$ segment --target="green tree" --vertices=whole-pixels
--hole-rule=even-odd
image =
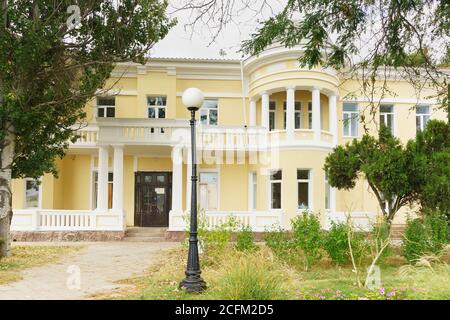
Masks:
[[[146,54],[155,42],[163,38],[174,23],[166,15],[167,1],[149,0],[131,0],[111,1],[89,0],[0,0],[0,150],[1,154],[0,177],[0,237],[3,241],[0,247],[0,257],[8,254],[10,221],[12,217],[11,202],[11,178],[38,177],[47,172],[57,174],[54,158],[63,156],[70,140],[76,139],[76,124],[81,123],[85,115],[83,109],[89,99],[93,97],[98,89],[103,87],[116,63],[125,61],[144,62]]]
[[[324,170],[326,171],[330,185],[339,189],[352,189],[360,177],[365,178],[379,203],[379,206],[385,218],[386,222],[391,223],[397,211],[403,206],[413,201],[415,196],[414,179],[415,173],[412,169],[412,163],[408,157],[405,149],[397,138],[392,135],[388,128],[382,125],[380,129],[378,138],[365,134],[361,140],[354,140],[344,146],[338,146],[325,160]]]

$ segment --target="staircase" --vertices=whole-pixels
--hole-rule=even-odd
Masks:
[[[168,228],[162,227],[131,227],[126,230],[124,241],[133,242],[162,242],[166,241],[165,237],[165,233]]]

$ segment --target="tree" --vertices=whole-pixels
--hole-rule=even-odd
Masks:
[[[361,79],[361,92],[350,94],[361,94],[370,98],[372,115],[376,115],[376,108],[382,98],[390,93],[387,80],[392,75],[392,71],[397,71],[398,76],[410,82],[416,90],[418,98],[425,87],[432,87],[436,93],[433,97],[441,101],[441,108],[448,109],[448,88],[450,76],[448,72],[439,69],[449,45],[450,33],[450,2],[446,0],[380,0],[366,1],[344,0],[288,0],[277,13],[261,22],[259,27],[241,47],[244,54],[257,55],[276,41],[289,48],[301,44],[304,48],[304,52],[299,58],[300,65],[304,67],[332,67]],[[227,24],[236,24],[239,16],[243,15],[243,10],[259,13],[272,10],[275,4],[271,1],[261,0],[252,1],[248,0],[233,1],[217,0],[194,0],[180,9],[189,10],[192,18],[187,26],[192,28],[201,21],[211,28],[214,41]]]
[[[8,254],[10,221],[12,217],[11,200],[11,179],[25,177],[36,178],[47,172],[57,174],[54,158],[62,157],[69,142],[76,139],[76,124],[81,123],[85,115],[83,110],[88,100],[92,98],[98,89],[103,87],[115,64],[124,61],[144,62],[146,54],[155,42],[163,38],[175,21],[170,20],[165,13],[167,1],[149,0],[131,0],[111,1],[89,0],[1,0],[0,29],[0,142],[1,161],[0,170],[0,240],[0,257]]]
[[[407,156],[405,149],[397,138],[392,135],[388,128],[382,125],[380,129],[378,139],[366,133],[361,140],[354,140],[344,146],[337,146],[333,152],[329,154],[325,160],[324,170],[326,171],[330,185],[339,189],[352,189],[361,175],[366,179],[377,200],[382,213],[387,223],[391,223],[397,211],[403,206],[415,200],[415,172],[413,171],[412,162]]]

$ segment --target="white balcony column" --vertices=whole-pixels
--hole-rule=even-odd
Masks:
[[[250,101],[250,118],[249,125],[252,126],[256,126],[256,100],[252,99]]]
[[[312,90],[312,125],[314,132],[314,140],[316,141],[320,141],[321,135],[321,116],[320,95],[320,89],[315,87]]]
[[[336,146],[337,144],[337,94],[333,93],[329,95],[329,125],[330,133],[332,134],[333,138],[333,145]]]
[[[261,92],[261,103],[262,107],[261,114],[261,126],[265,128],[269,129],[269,95],[267,92],[263,92],[262,94]]]
[[[97,197],[97,211],[104,211],[108,210],[108,165],[109,167],[108,160],[109,157],[108,152],[108,146],[99,146],[98,166]]]
[[[124,188],[123,187],[123,160],[124,156],[123,145],[114,145],[113,147],[114,151],[113,166],[113,209],[119,211],[123,211],[123,192]]]
[[[182,165],[183,161],[182,156],[182,150],[178,147],[174,147],[172,150],[172,212],[182,213]]]
[[[287,97],[286,98],[286,129],[287,139],[289,140],[293,140],[294,135],[294,131],[295,123],[294,125],[295,115],[295,87],[287,87],[286,90]]]

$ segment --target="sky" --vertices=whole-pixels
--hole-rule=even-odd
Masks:
[[[178,57],[201,58],[219,58],[240,59],[243,55],[238,52],[241,42],[249,38],[251,34],[256,31],[258,24],[257,19],[264,19],[272,15],[282,7],[283,0],[270,0],[270,8],[266,5],[263,6],[263,10],[259,11],[260,7],[264,3],[260,0],[251,1],[253,9],[234,7],[233,12],[238,14],[234,17],[234,21],[228,25],[220,34],[216,41],[210,44],[212,39],[211,30],[208,26],[214,23],[209,24],[202,22],[196,25],[193,31],[186,26],[196,14],[186,10],[178,11],[174,12],[179,5],[179,1],[170,1],[168,11],[171,17],[176,17],[178,20],[178,24],[172,28],[166,38],[156,44],[151,52],[151,57]],[[227,55],[220,55],[221,50]],[[238,5],[243,2],[237,1]],[[221,1],[229,1],[227,0],[218,0]]]

